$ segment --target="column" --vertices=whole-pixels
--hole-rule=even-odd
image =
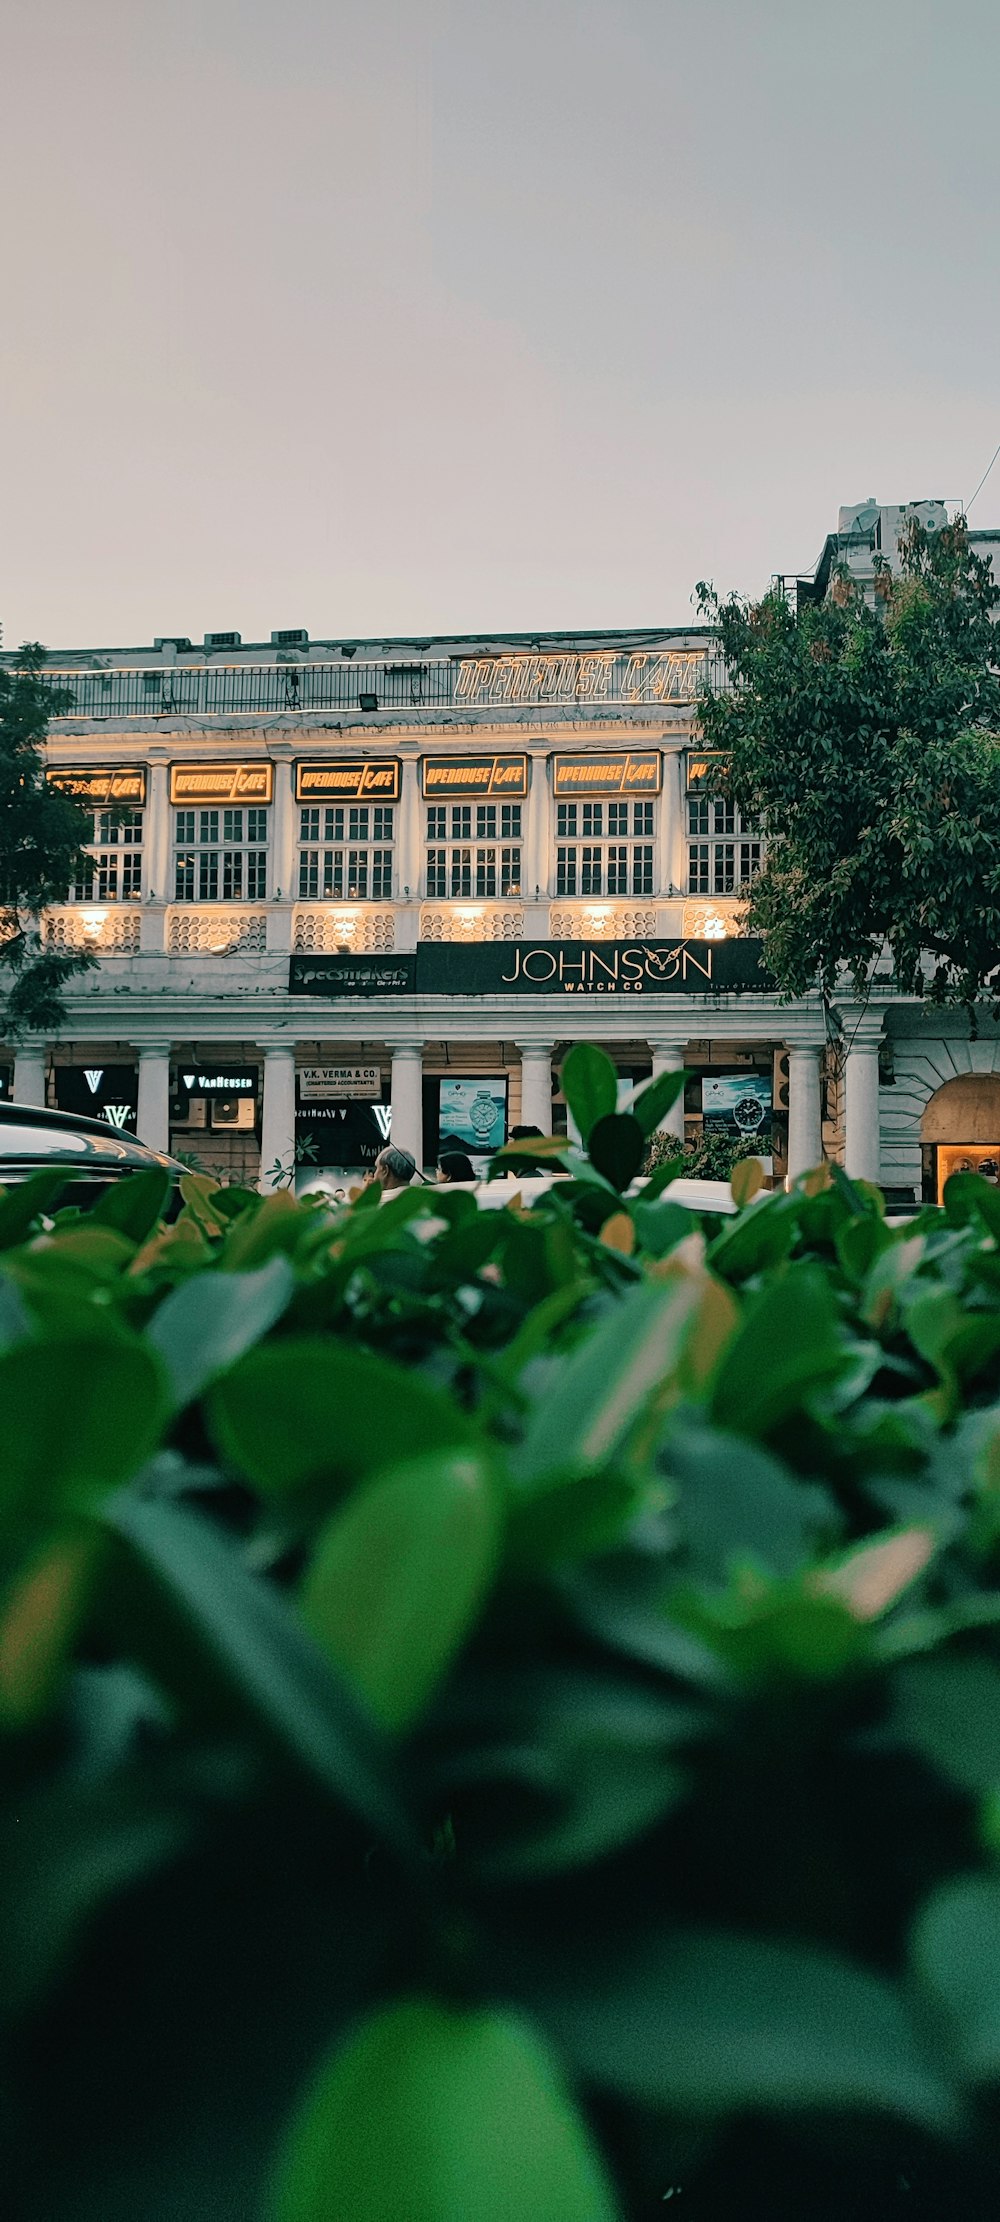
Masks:
[[[277,1163],[285,1174],[295,1166],[295,1050],[293,1045],[283,1044],[266,1048],[264,1055],[260,1188],[265,1195],[280,1183],[273,1170]]]
[[[169,1086],[170,1046],[167,1042],[153,1045],[143,1045],[138,1048],[138,1086],[137,1135],[148,1147],[164,1153],[169,1150]]]
[[[391,1100],[390,1143],[412,1153],[419,1170],[423,1163],[422,1096],[422,1044],[389,1043],[391,1058]]]
[[[20,1046],[15,1049],[13,1084],[13,1102],[44,1108],[46,1100],[46,1053],[44,1048]]]
[[[850,1177],[878,1183],[880,1172],[879,1046],[882,1029],[882,1018],[880,1013],[877,1019],[862,1019],[853,1026],[844,1015],[845,1067],[845,1169]]]
[[[149,767],[144,833],[145,865],[145,879],[148,901],[163,904],[172,898],[169,873],[170,861],[170,818],[167,763],[164,755],[162,760],[151,759]]]
[[[293,901],[297,879],[296,864],[296,808],[293,797],[292,780],[291,743],[272,746],[274,790],[271,807],[270,874],[269,878],[272,905],[267,924],[267,950],[281,953],[291,952],[292,941]]]
[[[552,1133],[552,1044],[519,1044],[521,1059],[521,1125],[536,1125],[545,1136]]]
[[[529,759],[529,791],[524,805],[525,817],[523,847],[523,897],[527,904],[535,904],[537,887],[539,904],[546,901],[552,884],[551,865],[551,823],[550,768],[543,754],[536,754]]]
[[[419,901],[423,868],[422,807],[419,789],[419,762],[414,756],[401,761],[400,798],[397,806],[398,822],[395,852],[396,902],[415,904]]]
[[[821,1163],[823,1157],[820,1062],[821,1051],[818,1045],[788,1046],[789,1071],[787,1180],[789,1185],[800,1175],[813,1169]]]
[[[687,855],[687,802],[684,780],[687,750],[690,746],[690,736],[686,736],[677,750],[664,758],[664,789],[660,805],[665,819],[664,836],[665,888],[668,883],[673,885],[678,896],[683,896],[688,886]]]
[[[656,1079],[666,1072],[677,1072],[683,1069],[685,1062],[684,1045],[649,1042],[652,1059],[652,1079]],[[656,1131],[673,1136],[683,1144],[685,1131],[684,1122],[684,1094],[682,1089],[674,1104],[660,1122]]]

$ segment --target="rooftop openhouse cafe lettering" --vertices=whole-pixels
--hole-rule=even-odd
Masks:
[[[471,945],[420,943],[415,953],[393,958],[295,955],[291,958],[289,992],[324,997],[395,995],[627,994],[672,993],[703,994],[768,990],[771,983],[761,967],[761,942],[735,937],[726,941],[660,940],[625,942],[533,942]]]
[[[255,763],[175,764],[170,767],[170,800],[173,805],[195,804],[199,805],[270,804],[273,793],[273,764],[269,761]]]
[[[97,809],[107,809],[115,805],[144,806],[146,798],[146,773],[144,765],[101,769],[57,768],[49,770],[46,775],[49,784],[71,794],[77,799]]]

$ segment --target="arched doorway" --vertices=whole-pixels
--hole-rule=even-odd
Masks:
[[[941,1201],[945,1181],[958,1170],[977,1170],[1000,1184],[1000,1076],[992,1074],[964,1074],[946,1082],[928,1100],[921,1119],[921,1136],[925,1199]]]

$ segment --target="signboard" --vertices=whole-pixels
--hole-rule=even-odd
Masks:
[[[108,808],[115,805],[144,806],[146,798],[146,770],[142,765],[109,769],[52,769],[45,775],[50,784],[68,792],[95,808]]]
[[[513,756],[426,758],[422,760],[422,791],[425,798],[446,794],[454,796],[479,796],[497,794],[515,797],[524,797],[528,790],[528,764],[526,755]]]
[[[376,1065],[311,1066],[298,1069],[299,1098],[301,1102],[326,1101],[380,1101],[382,1089],[381,1067]]]
[[[398,759],[390,759],[375,763],[355,761],[297,762],[296,767],[295,799],[299,802],[316,801],[357,800],[371,797],[384,802],[396,802],[400,794],[400,763]]]
[[[725,1132],[731,1137],[753,1139],[759,1132],[769,1138],[772,1106],[772,1077],[770,1073],[744,1072],[704,1075],[702,1081],[702,1105],[705,1131]]]
[[[135,1065],[103,1065],[96,1063],[90,1067],[55,1067],[55,1091],[57,1108],[75,1115],[99,1120],[121,1131],[135,1134],[138,1096],[138,1074]]]
[[[293,955],[290,961],[289,989],[291,993],[331,997],[354,996],[407,995],[415,992],[416,954],[380,957],[342,955],[331,956]]]
[[[586,754],[554,757],[554,793],[559,796],[595,793],[623,795],[659,793],[662,781],[662,759],[658,750],[612,756]]]
[[[217,764],[171,765],[170,770],[170,800],[172,804],[228,805],[240,803],[270,804],[273,793],[273,764],[269,761],[249,764]]]
[[[297,1147],[301,1149],[300,1163],[304,1170],[338,1168],[346,1172],[371,1167],[387,1141],[390,1123],[390,1106],[368,1103],[311,1104],[296,1113],[295,1131]]]
[[[673,940],[614,942],[529,941],[520,943],[420,944],[416,952],[392,956],[294,955],[290,961],[289,992],[322,997],[427,995],[502,996],[528,994],[704,994],[771,990],[773,984],[761,968],[761,941],[734,937],[723,941]]]
[[[255,1097],[258,1090],[258,1074],[256,1068],[199,1068],[193,1064],[177,1067],[178,1084],[185,1094],[196,1096]]]
[[[506,1137],[507,1101],[507,1081],[505,1076],[487,1078],[441,1078],[439,1104],[439,1151],[448,1136],[454,1137],[466,1150],[479,1153],[490,1152],[501,1147]]]
[[[511,654],[460,659],[455,688],[455,702],[469,705],[563,704],[608,701],[661,703],[694,701],[703,689],[709,664],[704,649],[658,649],[627,652],[610,649],[579,653]]]

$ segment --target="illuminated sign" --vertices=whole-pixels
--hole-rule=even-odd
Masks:
[[[416,952],[395,957],[293,955],[290,961],[289,991],[317,997],[394,996],[500,996],[528,994],[710,995],[748,990],[773,993],[773,984],[761,967],[761,942],[734,936],[726,941],[670,940],[440,944],[421,941]]]
[[[720,751],[688,758],[688,790],[709,789],[720,785],[720,775],[725,769],[729,760],[727,755]]]
[[[400,792],[400,764],[398,758],[376,763],[354,762],[297,762],[295,795],[298,802],[317,801],[355,800],[370,797],[385,802],[398,801]]]
[[[170,769],[170,800],[172,804],[232,804],[237,803],[270,804],[273,792],[273,764],[269,761],[255,764],[172,765]]]
[[[365,1101],[380,1100],[382,1086],[380,1065],[349,1065],[345,1066],[317,1066],[301,1068],[298,1074],[299,1097],[301,1101],[348,1100]]]
[[[146,799],[146,772],[144,767],[123,767],[112,769],[56,769],[46,772],[48,782],[96,808],[108,808],[116,804],[142,807]]]
[[[703,650],[660,650],[621,653],[612,649],[593,652],[465,658],[459,661],[455,692],[456,702],[472,705],[563,704],[609,701],[656,704],[694,701],[703,690],[707,676],[707,656]]]
[[[222,1070],[200,1070],[196,1068],[184,1068],[179,1071],[178,1077],[184,1091],[189,1095],[206,1096],[215,1094],[223,1096],[256,1096],[258,1083],[257,1073],[246,1069]]]
[[[644,752],[605,757],[585,754],[553,758],[555,795],[574,795],[597,792],[615,794],[659,793],[662,779],[662,760],[659,752]]]
[[[498,794],[517,797],[526,796],[528,783],[527,757],[508,756],[423,759],[422,764],[423,793],[426,798],[442,794],[475,796]]]

